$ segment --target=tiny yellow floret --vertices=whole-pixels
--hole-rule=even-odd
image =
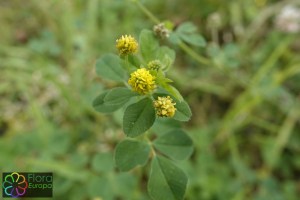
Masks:
[[[158,97],[158,99],[154,101],[154,106],[156,110],[156,114],[161,117],[173,117],[175,113],[176,109],[175,107],[176,103],[174,103],[172,98],[169,96],[165,97]]]
[[[137,52],[138,48],[138,44],[136,40],[130,35],[122,35],[121,38],[117,39],[116,42],[116,47],[118,50],[120,55],[127,55],[132,54]]]
[[[154,82],[155,78],[153,75],[151,75],[149,71],[144,68],[141,68],[132,73],[131,73],[128,83],[132,88],[132,89],[140,94],[147,94],[151,92],[156,88],[155,81]]]

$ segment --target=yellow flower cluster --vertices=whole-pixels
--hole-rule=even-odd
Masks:
[[[173,117],[175,113],[176,109],[175,107],[176,103],[173,103],[173,99],[169,96],[165,97],[158,97],[158,99],[154,101],[154,106],[156,110],[156,114],[161,117]]]
[[[138,48],[138,44],[136,40],[130,35],[122,35],[121,38],[117,39],[116,42],[116,47],[121,55],[127,55],[131,54],[136,53]]]
[[[140,94],[147,94],[151,92],[156,88],[155,81],[155,77],[151,75],[149,71],[144,68],[141,68],[132,73],[131,73],[128,83],[132,88],[132,89]]]

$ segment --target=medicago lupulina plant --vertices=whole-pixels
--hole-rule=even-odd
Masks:
[[[122,171],[128,171],[138,166],[144,166],[151,163],[151,165],[148,181],[148,192],[152,199],[161,200],[183,199],[188,181],[186,174],[174,162],[177,160],[183,160],[188,158],[191,154],[193,150],[193,145],[192,141],[184,131],[176,127],[164,133],[158,124],[155,132],[150,128],[162,121],[167,120],[188,121],[192,115],[190,108],[177,89],[171,85],[173,81],[167,77],[167,73],[171,68],[175,59],[175,52],[167,46],[160,46],[158,38],[168,34],[161,31],[161,35],[154,34],[160,31],[153,32],[149,30],[144,30],[140,32],[139,41],[129,35],[124,35],[115,41],[118,54],[104,54],[96,63],[96,71],[98,75],[105,79],[118,82],[119,86],[108,90],[101,94],[94,100],[93,105],[97,111],[105,113],[110,113],[120,109],[124,109],[123,124],[123,131],[127,137],[116,146],[114,156],[115,163],[117,168]]]

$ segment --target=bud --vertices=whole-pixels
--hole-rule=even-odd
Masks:
[[[158,71],[158,70],[162,68],[162,63],[158,60],[155,60],[151,61],[147,64],[147,68],[150,70]]]
[[[166,28],[164,23],[160,23],[160,24],[154,26],[153,29],[155,35],[162,39],[168,38],[170,33],[170,31]]]
[[[215,12],[213,13],[208,16],[207,27],[210,29],[217,29],[221,28],[222,24],[222,20],[221,15],[217,12]]]

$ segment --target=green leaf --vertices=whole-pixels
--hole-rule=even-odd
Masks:
[[[155,123],[151,129],[152,131],[156,133],[157,137],[159,137],[167,133],[172,130],[176,129],[180,129],[181,127],[181,123],[178,121],[171,118],[157,118],[157,121],[156,119]]]
[[[158,200],[183,200],[188,180],[186,174],[169,160],[163,157],[159,156],[153,159],[151,169],[150,176],[148,184],[148,190],[149,194],[153,199]]]
[[[100,94],[93,102],[93,106],[96,110],[100,112],[107,113],[113,112],[119,109],[120,108],[129,101],[131,97],[137,96],[138,94],[133,92],[127,88],[123,87],[118,87],[103,93],[104,94]]]
[[[185,101],[184,100],[182,96],[178,90],[176,88],[169,84],[170,83],[172,83],[172,80],[169,79],[164,77],[157,76],[157,83],[162,87],[158,89],[160,89],[163,90],[158,92],[162,92],[165,93],[161,95],[166,96],[167,96],[166,94],[171,95],[174,100],[176,99],[181,102],[181,101]]]
[[[185,22],[181,24],[176,30],[176,32],[181,33],[194,33],[198,30],[197,29],[196,25],[191,22]]]
[[[201,35],[197,34],[180,34],[180,37],[186,42],[190,44],[195,46],[204,47],[206,45],[206,41],[205,40]]]
[[[180,121],[189,121],[192,115],[191,109],[190,108],[187,102],[185,101],[180,101],[176,99],[173,100],[176,102],[175,108],[176,106],[176,110],[177,109],[173,118],[174,119]]]
[[[105,172],[110,172],[112,171],[114,167],[113,160],[113,156],[111,152],[107,152],[109,153],[103,153],[97,154],[93,157],[92,161],[91,166],[93,170],[100,173]]]
[[[139,94],[135,93],[129,89],[124,87],[117,87],[119,88],[115,88],[111,90],[110,90],[104,98],[104,101],[106,105],[123,105],[129,101],[131,97],[136,96]]]
[[[156,149],[157,149],[164,154],[173,159],[178,160],[182,160],[186,159],[190,156],[193,151],[193,143],[192,141],[185,132],[179,129],[175,130],[173,130],[157,138],[153,143]]]
[[[89,158],[86,153],[80,152],[76,152],[70,155],[69,156],[69,164],[71,164],[74,166],[72,167],[84,168],[90,160],[89,159]]]
[[[116,173],[116,175],[114,181],[112,185],[113,191],[114,189],[115,198],[111,199],[114,200],[118,199],[122,200],[143,199],[141,198],[137,198],[141,196],[139,194],[138,196],[135,189],[138,188],[139,180],[140,182],[139,177],[132,173],[127,173],[123,172],[125,173]],[[103,197],[103,200],[107,200],[109,199],[104,199]]]
[[[123,104],[106,104],[106,101],[105,103],[104,99],[108,93],[109,92],[105,92],[101,94],[97,97],[96,98],[93,102],[92,104],[95,110],[99,112],[108,113],[113,112],[117,110],[123,106]]]
[[[139,59],[136,55],[130,55],[132,54],[128,55],[129,66],[132,71],[136,70],[137,69],[138,69],[141,64],[140,60]]]
[[[125,139],[118,144],[115,150],[115,154],[114,157],[116,166],[122,171],[126,171],[130,170],[139,165],[143,166],[147,163],[149,155],[151,149],[148,143],[131,139]]]
[[[97,74],[103,78],[116,81],[123,81],[125,77],[125,72],[121,65],[122,61],[117,55],[111,54],[106,54],[96,61],[96,70]]]
[[[153,124],[155,120],[156,114],[155,116],[155,111],[153,105],[152,100],[148,98],[144,98],[138,102],[131,105],[127,107],[124,114],[123,121],[123,129],[126,135],[130,137],[135,137],[143,133],[149,129]]]
[[[181,40],[178,33],[174,32],[171,32],[169,37],[168,40],[172,43],[178,45],[181,41]]]
[[[142,30],[141,34],[140,35],[139,41],[141,53],[145,61],[148,62],[155,59],[157,49],[159,46],[159,44],[154,35],[152,31],[148,30]]]
[[[160,60],[164,65],[167,70],[174,62],[175,60],[175,51],[169,48],[170,47],[163,46],[161,47],[157,50],[156,57],[156,59]]]
[[[202,35],[196,33],[197,29],[197,28],[193,23],[189,22],[186,22],[182,24],[176,29],[176,32],[181,39],[189,44],[196,46],[203,47],[206,45],[206,42]]]
[[[66,134],[66,133],[57,131],[47,136],[47,139],[50,144],[52,144],[48,147],[47,152],[55,155],[65,155],[72,144],[71,138]],[[32,149],[34,149],[35,144],[29,144]],[[35,137],[35,141],[38,141],[38,139],[39,138]],[[23,142],[23,146],[24,145],[27,143]],[[40,149],[42,147],[41,145]]]
[[[113,186],[114,186],[110,177],[105,176],[105,174],[103,175],[94,175],[89,178],[89,181],[86,182],[86,189],[84,193],[89,195],[90,198],[87,199],[97,199],[97,197],[102,197],[100,198],[110,200],[114,199],[114,195]],[[74,200],[79,198],[77,194],[74,198]],[[78,188],[77,190],[81,190],[83,189],[81,186],[81,189]]]
[[[185,101],[184,100],[182,96],[178,90],[174,87],[168,84],[163,84],[162,87],[167,91],[178,100],[181,102],[181,101]]]

